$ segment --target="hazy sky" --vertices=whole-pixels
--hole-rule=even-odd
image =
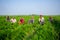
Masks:
[[[24,15],[33,14],[37,14],[41,15],[39,14],[47,15],[51,15],[55,14],[53,15],[59,14],[60,16],[60,0],[0,0],[0,15]]]

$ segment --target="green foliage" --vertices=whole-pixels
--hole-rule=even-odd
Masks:
[[[59,37],[60,31],[60,18],[59,20],[60,16],[53,16],[54,20],[54,22],[52,23],[49,22],[48,19],[49,16],[44,16],[45,20],[45,24],[44,25],[38,24],[38,20],[39,16],[34,16],[35,22],[34,24],[28,24],[28,20],[32,17],[28,16],[10,16],[10,18],[15,17],[17,20],[17,22],[13,24],[11,22],[7,22],[6,20],[6,16],[0,16],[0,40],[59,40],[60,35]],[[25,20],[25,24],[20,25],[18,24],[20,17],[23,17]]]

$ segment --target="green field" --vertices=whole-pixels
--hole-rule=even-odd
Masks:
[[[7,22],[6,20],[6,16],[0,16],[0,40],[59,40],[60,36],[60,16],[53,16],[54,21],[55,22],[51,23],[48,21],[49,17],[50,16],[44,16],[45,20],[45,24],[44,25],[38,24],[38,22],[39,16],[34,16],[35,21],[34,24],[28,24],[28,20],[32,17],[31,16],[10,16],[10,18],[15,17],[17,21],[17,22],[12,25],[12,23],[11,22]],[[21,17],[23,17],[25,19],[25,23],[21,25],[18,24],[18,22],[20,18]]]

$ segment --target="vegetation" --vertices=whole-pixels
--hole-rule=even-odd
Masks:
[[[59,40],[60,36],[60,16],[53,16],[54,20],[54,21],[55,22],[51,23],[48,21],[49,17],[50,16],[44,16],[45,20],[45,24],[44,25],[38,24],[38,20],[39,16],[34,16],[35,22],[34,24],[28,24],[28,20],[32,17],[30,16],[22,16],[25,20],[25,23],[20,25],[18,23],[21,16],[14,16],[10,16],[10,18],[15,17],[17,20],[17,22],[13,24],[11,22],[7,22],[6,20],[6,16],[0,16],[0,40]]]

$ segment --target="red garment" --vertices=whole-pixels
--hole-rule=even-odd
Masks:
[[[22,17],[20,20],[21,25],[22,24],[24,23],[24,19]]]

